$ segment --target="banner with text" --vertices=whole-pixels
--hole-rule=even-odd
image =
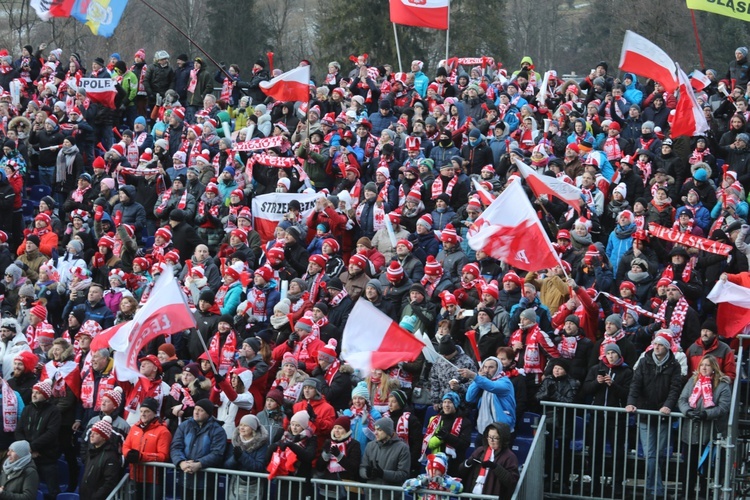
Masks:
[[[301,214],[304,220],[311,213],[315,206],[315,201],[321,197],[326,197],[321,193],[271,193],[258,196],[253,198],[252,203],[253,227],[260,235],[262,242],[264,243],[274,238],[274,231],[279,222],[283,220],[288,211],[288,203],[292,200],[298,200],[300,204]]]

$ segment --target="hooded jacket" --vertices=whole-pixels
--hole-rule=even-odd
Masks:
[[[490,360],[494,360],[498,367],[497,371],[492,378],[488,378],[481,375],[477,375],[469,386],[466,395],[466,401],[472,403],[476,403],[481,412],[481,406],[484,402],[483,393],[488,392],[493,395],[491,413],[493,422],[502,422],[508,424],[513,431],[516,418],[516,405],[513,386],[509,378],[503,376],[502,369],[502,365],[499,359],[493,356],[484,359],[483,364]],[[484,432],[478,425],[477,430]]]

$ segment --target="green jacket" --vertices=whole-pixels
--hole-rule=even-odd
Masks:
[[[317,190],[324,188],[329,188],[333,186],[333,178],[326,173],[326,165],[329,159],[326,155],[319,153],[309,153],[303,146],[299,146],[294,155],[306,161],[303,167],[305,172],[309,177],[312,184]]]
[[[129,70],[123,75],[121,85],[126,93],[126,98],[123,103],[127,106],[133,106],[136,104],[134,103],[138,90],[138,76],[134,72]]]
[[[194,92],[187,92],[187,105],[192,106],[203,106],[203,100],[206,95],[212,92],[213,88],[212,78],[205,69],[201,69],[197,76],[197,80]]]

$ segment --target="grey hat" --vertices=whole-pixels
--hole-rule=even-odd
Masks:
[[[596,77],[593,81],[594,86],[595,85],[602,86],[602,87],[604,86],[606,82],[604,78],[600,77]]]
[[[580,326],[580,322],[579,317],[573,314],[571,314],[566,317],[565,322],[571,322],[575,324],[576,326]]]
[[[613,351],[617,353],[621,358],[623,356],[622,355],[620,347],[615,342],[611,342],[611,343],[606,344],[605,350],[605,354],[611,351]]]
[[[608,322],[616,325],[618,329],[622,329],[622,317],[618,314],[611,314],[606,318],[605,323]]]
[[[425,125],[431,125],[437,127],[437,123],[436,119],[432,116],[428,116],[425,120]]]
[[[655,125],[653,121],[646,121],[642,123],[641,127],[642,129],[645,128],[653,131],[655,127]]]
[[[368,182],[365,186],[365,191],[369,191],[372,192],[377,193],[378,191],[376,183],[372,182]]]
[[[333,208],[338,208],[339,204],[339,197],[335,195],[329,195],[327,198],[327,200],[335,207]]]
[[[662,330],[660,330],[654,338],[652,342],[652,344],[659,344],[669,349],[671,348],[671,345],[669,341],[663,336],[658,333]],[[671,335],[672,331],[669,331],[670,336]]]
[[[21,441],[16,441],[11,444],[8,449],[16,453],[19,458],[23,458],[31,454],[31,451],[29,442],[25,440],[19,440]]]
[[[535,310],[531,308],[527,309],[526,309],[521,313],[520,317],[523,319],[526,319],[530,321],[537,322],[537,318]]]
[[[748,52],[748,48],[744,46],[740,47],[738,47],[735,51],[735,53],[739,52],[742,53],[743,56],[747,56]]]
[[[392,420],[386,416],[375,421],[374,425],[376,429],[380,429],[385,432],[388,436],[392,436],[394,432],[394,425]]]
[[[378,279],[370,279],[365,287],[369,286],[375,288],[378,293],[378,294],[382,296],[383,291],[382,290],[382,285]]]
[[[249,338],[244,339],[243,344],[247,344],[255,353],[259,352],[261,347],[260,342],[260,340],[256,337],[249,337]]]
[[[306,386],[312,387],[316,389],[316,391],[319,391],[319,383],[317,379],[312,377],[307,377],[303,382],[302,386],[303,388]]]
[[[737,134],[736,139],[736,140],[745,142],[746,144],[750,144],[750,135],[749,135],[745,133],[744,133]]]

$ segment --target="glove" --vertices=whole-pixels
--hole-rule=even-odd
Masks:
[[[310,422],[315,422],[317,418],[317,417],[311,404],[309,402],[306,409],[306,410],[308,414]]]
[[[453,294],[457,300],[459,304],[463,303],[467,296],[467,294],[465,290],[461,288],[456,290],[455,290]]]
[[[104,256],[100,252],[96,252],[92,260],[92,264],[94,268],[100,268],[104,266],[105,265],[105,261]]]
[[[122,220],[122,211],[119,210],[115,212],[115,214],[113,220],[115,227],[119,226]]]
[[[282,451],[287,449],[288,445],[287,443],[283,443],[279,444],[279,450],[283,450]]]
[[[335,446],[331,446],[329,450],[329,454],[333,457],[334,457],[338,458],[341,454],[339,449]]]
[[[129,463],[137,463],[141,461],[141,456],[139,451],[134,449],[132,449],[127,453],[126,458],[126,462]]]
[[[233,455],[236,460],[239,460],[242,454],[242,450],[241,447],[237,446],[234,446],[233,449]]]
[[[224,382],[226,378],[226,375],[218,374],[220,373],[215,373],[214,378],[216,380],[217,384]]]
[[[702,411],[698,412],[698,418],[701,420],[706,420],[707,418],[707,412],[704,410],[700,410]]]
[[[435,436],[442,440],[445,440],[449,433],[448,429],[444,427],[441,427],[436,433],[435,431]]]
[[[372,469],[371,474],[368,474],[369,478],[372,479],[378,479],[383,478],[384,474],[384,470],[378,467],[372,467]]]
[[[15,265],[24,271],[28,270],[28,265],[19,260],[18,260],[14,262]]]
[[[163,96],[162,98],[161,94],[157,93],[156,96],[156,106],[161,107],[163,103]]]
[[[519,302],[519,305],[525,308],[529,305],[529,299],[525,296],[521,298]]]
[[[27,228],[23,230],[24,237],[25,237],[32,233],[32,230]]]
[[[295,443],[300,441],[305,438],[305,435],[301,433],[295,436],[294,435],[293,442],[295,442]]]
[[[95,208],[94,219],[96,221],[101,221],[103,216],[104,210],[104,209],[101,205],[97,205]]]
[[[72,234],[73,229],[72,224],[68,224],[66,228],[65,234],[69,235]]]
[[[497,466],[497,464],[495,462],[487,460],[488,461],[483,461],[481,464],[482,467],[487,469],[490,470],[494,470]]]

